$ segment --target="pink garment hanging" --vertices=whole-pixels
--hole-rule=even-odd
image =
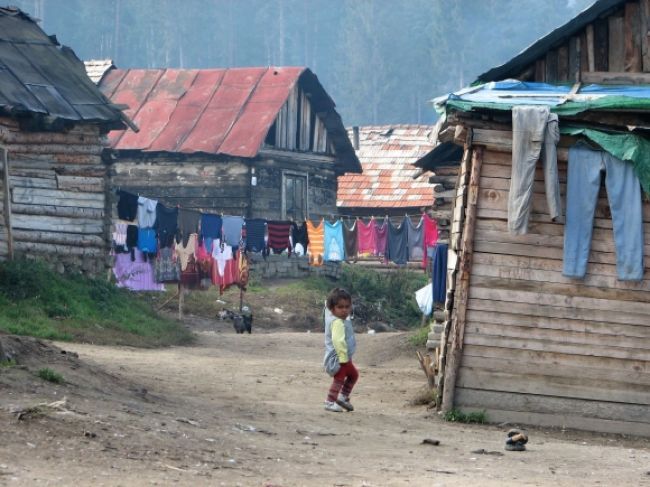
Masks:
[[[376,254],[376,246],[375,227],[376,223],[374,219],[372,219],[366,224],[360,218],[357,223],[358,254],[361,255]]]
[[[433,248],[437,244],[438,238],[438,233],[437,222],[426,214],[423,214],[424,234],[424,258],[423,260],[425,268],[428,261],[428,251]]]
[[[380,256],[384,256],[386,252],[386,248],[388,239],[388,218],[385,218],[381,225],[378,223],[375,224],[375,236],[376,242],[375,251],[375,255]]]
[[[216,258],[212,264],[212,283],[219,288],[221,295],[229,287],[233,284],[237,284],[239,281],[239,270],[237,256],[239,254],[235,253],[230,260],[225,261],[222,274],[221,274]],[[227,247],[231,249],[230,245],[225,247]]]

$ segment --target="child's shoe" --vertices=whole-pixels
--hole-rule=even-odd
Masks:
[[[339,394],[337,400],[336,399],[336,404],[342,407],[349,412],[354,411],[354,407],[353,406],[350,402],[348,397],[342,394]]]
[[[344,410],[340,405],[335,402],[326,401],[325,404],[325,410],[332,412],[343,412]]]

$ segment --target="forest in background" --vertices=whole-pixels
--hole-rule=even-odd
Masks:
[[[39,20],[46,33],[55,34],[61,43],[70,46],[82,60],[109,58],[120,68],[145,67],[195,68],[282,65],[302,65],[312,69],[336,103],[346,125],[413,123],[430,123],[436,119],[428,100],[472,83],[479,74],[510,59],[537,39],[564,23],[591,4],[593,0],[180,0],[11,0],[14,4]]]

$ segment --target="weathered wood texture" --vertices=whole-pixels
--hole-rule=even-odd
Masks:
[[[334,159],[330,157],[311,158],[307,155],[273,150],[273,154],[250,161],[238,159],[220,160],[193,159],[191,155],[181,161],[168,159],[163,156],[149,157],[145,160],[135,157],[124,156],[111,165],[111,185],[114,190],[118,188],[157,200],[167,205],[209,212],[273,219],[284,219],[282,212],[283,174],[304,175],[307,181],[309,216],[314,219],[337,214],[336,201],[336,176],[334,170]],[[251,185],[251,163],[255,170],[256,186]],[[76,180],[67,182],[73,185]]]
[[[546,205],[541,168],[537,171],[529,234],[512,236],[507,229],[507,200],[511,169],[511,156],[507,152],[486,150],[484,154],[477,203],[477,217],[474,223],[473,256],[465,316],[464,344],[456,381],[454,405],[464,409],[486,409],[491,420],[584,428],[593,430],[650,435],[650,269],[639,283],[617,280],[611,215],[603,182],[597,206],[587,274],[583,281],[562,276],[564,224],[550,221]],[[645,262],[650,262],[650,203],[644,200]],[[561,150],[559,165],[562,195],[565,202],[566,151]],[[487,145],[500,146],[494,140],[487,142],[479,137]]]
[[[645,0],[629,1],[616,10],[586,26],[583,30],[547,52],[520,73],[519,78],[524,80],[554,83],[581,81],[585,83],[627,84],[630,79],[632,84],[649,82],[632,75],[650,72],[650,0]],[[597,76],[596,73],[609,73],[614,76]]]
[[[100,156],[105,144],[105,137],[101,136],[96,126],[76,127],[66,132],[24,132],[12,119],[0,118],[0,142],[8,151],[7,165],[3,164],[3,188],[8,184],[9,192],[3,191],[3,223],[0,229],[0,258],[9,258],[11,250],[16,257],[41,258],[60,271],[82,272],[95,275],[103,274],[107,268],[109,247],[109,221],[107,217],[107,169]]]

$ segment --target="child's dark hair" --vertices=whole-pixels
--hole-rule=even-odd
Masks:
[[[327,308],[331,310],[335,307],[338,302],[343,300],[352,303],[352,298],[349,292],[342,288],[336,288],[332,289],[329,293],[327,297],[326,304]]]

